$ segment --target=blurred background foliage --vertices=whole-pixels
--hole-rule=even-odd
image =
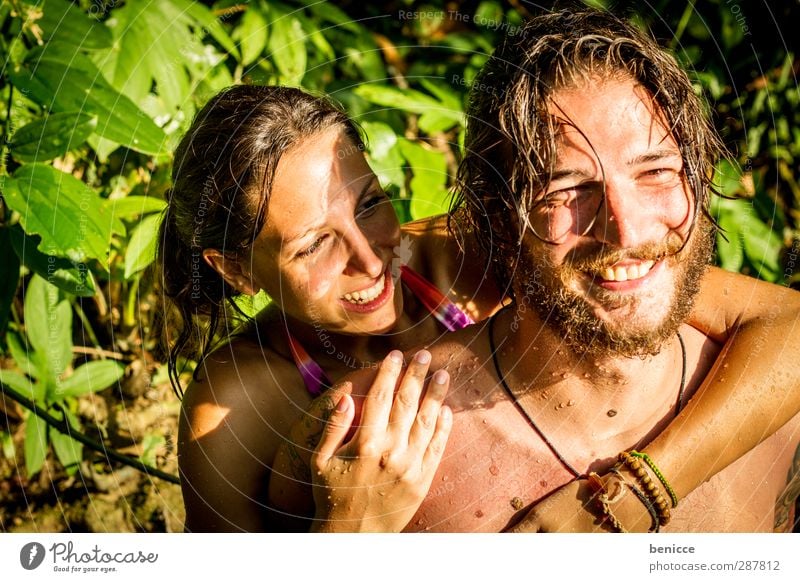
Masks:
[[[474,77],[500,38],[540,9],[522,0],[353,2],[227,0],[206,4],[180,0],[7,0],[0,7],[2,157],[0,171],[0,380],[72,427],[107,438],[109,429],[80,400],[100,391],[117,406],[166,380],[159,344],[160,317],[155,279],[148,270],[154,259],[157,228],[169,182],[171,152],[197,110],[220,89],[235,83],[289,84],[329,94],[342,103],[367,134],[369,161],[391,196],[402,221],[445,212],[463,141],[465,99]],[[720,0],[639,2],[586,0],[586,4],[610,8],[646,26],[683,61],[710,102],[712,116],[732,154],[718,169],[717,183],[725,197],[714,200],[713,212],[724,231],[718,238],[718,261],[723,267],[786,285],[800,286],[796,265],[800,219],[800,102],[797,36],[789,27],[800,21],[800,5],[797,1],[768,2]],[[6,414],[0,422],[0,455],[15,459],[23,442],[27,479],[38,473],[52,450],[65,472],[74,472],[85,452],[80,446],[7,400],[0,400]],[[155,452],[169,435],[146,434],[138,451],[151,465],[160,461]]]

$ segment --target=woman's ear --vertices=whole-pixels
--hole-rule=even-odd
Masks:
[[[238,291],[244,294],[252,296],[256,295],[260,289],[250,275],[249,270],[245,269],[242,259],[231,253],[226,254],[214,249],[204,249],[202,252],[205,262],[222,276],[224,280]]]

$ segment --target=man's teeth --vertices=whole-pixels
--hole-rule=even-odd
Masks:
[[[623,282],[625,281],[639,279],[647,275],[654,265],[654,261],[650,260],[641,263],[627,266],[607,267],[598,273],[604,280],[609,281]]]
[[[345,294],[343,299],[355,304],[365,304],[371,302],[383,292],[385,285],[385,277],[380,277],[377,283],[373,286],[367,289]]]

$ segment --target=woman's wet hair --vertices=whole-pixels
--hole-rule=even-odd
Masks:
[[[499,284],[505,289],[511,279],[525,231],[526,218],[537,196],[548,186],[556,160],[558,124],[550,112],[554,92],[587,79],[631,78],[646,89],[652,98],[664,123],[678,144],[683,160],[685,177],[695,199],[695,212],[707,212],[713,167],[725,150],[709,119],[702,100],[697,96],[689,78],[673,57],[651,37],[623,19],[600,10],[582,9],[550,13],[534,18],[505,38],[476,77],[469,99],[464,157],[458,171],[454,207],[461,209],[484,251],[493,257]]]
[[[239,293],[207,264],[203,256],[204,249],[214,249],[236,259],[247,252],[264,225],[275,171],[282,155],[306,139],[337,125],[353,143],[363,149],[363,141],[357,127],[340,107],[327,98],[289,87],[240,85],[225,89],[209,101],[198,113],[175,151],[171,190],[167,192],[167,205],[159,235],[158,265],[164,295],[173,303],[178,315],[177,330],[167,329],[169,375],[175,392],[181,393],[178,360],[182,357],[202,360],[210,352],[221,327],[227,337],[242,314],[232,299]]]

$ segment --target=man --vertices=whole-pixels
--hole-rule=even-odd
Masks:
[[[721,147],[688,80],[673,59],[642,33],[611,15],[592,11],[581,13],[556,13],[534,19],[496,50],[474,85],[496,90],[472,93],[465,159],[459,171],[460,201],[476,237],[494,262],[499,279],[515,300],[486,324],[451,334],[431,348],[433,369],[444,366],[453,376],[447,402],[455,415],[448,448],[429,493],[407,530],[499,531],[519,522],[531,505],[567,483],[574,482],[579,495],[589,498],[587,474],[613,466],[619,452],[641,447],[664,429],[711,372],[721,346],[684,323],[711,255],[713,227],[707,213],[710,178]],[[800,432],[797,419],[679,502],[666,531],[772,531],[778,498],[783,507],[791,504],[798,492],[786,484]],[[613,505],[587,502],[591,517],[603,516],[607,527],[623,529]],[[659,509],[644,495],[639,508],[658,522]],[[633,481],[629,466],[618,484]]]

